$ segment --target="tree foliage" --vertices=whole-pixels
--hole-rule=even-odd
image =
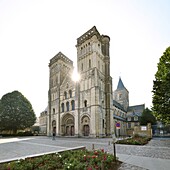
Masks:
[[[153,98],[152,100],[153,104],[153,108],[152,108],[157,119],[165,123],[170,123],[170,47],[168,47],[161,57],[158,64],[158,69],[155,75],[155,80],[153,83]]]
[[[140,119],[140,124],[143,125],[147,125],[147,123],[151,123],[152,125],[156,124],[156,119],[154,115],[153,116],[152,111],[147,108],[145,109],[144,110]]]
[[[12,130],[15,134],[17,130],[21,130],[32,126],[35,123],[36,117],[31,104],[21,93],[17,91],[13,91],[12,93],[8,93],[3,96],[0,101],[0,129],[3,130]]]

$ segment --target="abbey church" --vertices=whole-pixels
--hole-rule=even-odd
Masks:
[[[117,88],[113,93],[112,86],[112,78],[110,75],[110,56],[109,52],[110,42],[110,37],[106,35],[101,35],[95,26],[89,30],[77,39],[76,49],[77,47],[77,70],[80,76],[79,81],[73,81],[72,77],[73,69],[73,62],[61,52],[60,52],[51,59],[49,65],[49,80],[48,103],[47,126],[47,135],[50,136],[54,133],[58,136],[74,136],[81,137],[85,136],[94,137],[100,137],[109,136],[113,133],[124,135],[127,133],[127,116],[129,108],[129,92],[124,86],[120,77]],[[135,111],[131,108],[133,113]],[[140,105],[139,107],[145,107]]]

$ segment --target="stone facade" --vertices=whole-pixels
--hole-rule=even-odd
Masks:
[[[89,30],[77,39],[76,49],[77,47],[77,70],[80,76],[80,80],[76,82],[72,81],[73,63],[70,59],[60,52],[51,59],[49,65],[49,80],[48,103],[47,126],[47,135],[51,136],[53,132],[58,136],[80,136],[99,137],[110,136],[114,132],[118,135],[126,135],[126,116],[129,105],[129,98],[127,89],[122,89],[123,83],[119,81],[117,90],[113,93],[112,88],[112,78],[110,75],[110,37],[106,35],[101,35],[95,26]],[[116,128],[115,122],[120,123],[120,128]]]
[[[71,79],[71,75],[73,71],[73,62],[63,54],[60,52],[50,60],[49,66],[50,74],[49,80],[48,115],[48,124],[47,129],[48,135],[51,135],[53,131],[58,135],[75,136],[85,136],[96,137],[109,136],[114,130],[113,114],[112,103],[112,79],[110,75],[110,61],[109,50],[110,38],[105,35],[101,35],[98,31],[95,26],[88,31],[77,39],[77,45],[76,43],[77,53],[77,67],[80,78],[79,82],[75,82]]]
[[[48,106],[44,111],[40,113],[39,120],[39,126],[40,130],[39,133],[44,134],[44,135],[47,134],[47,120]]]

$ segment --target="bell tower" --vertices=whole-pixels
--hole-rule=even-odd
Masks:
[[[80,122],[83,122],[83,117],[88,117],[89,121],[90,120],[88,125],[90,130],[90,136],[98,137],[107,136],[111,134],[113,123],[113,117],[111,112],[112,98],[112,79],[110,75],[110,57],[109,52],[110,40],[109,36],[105,35],[101,35],[98,31],[95,26],[89,30],[77,39],[77,63],[78,71],[80,75],[79,90],[79,110]],[[84,129],[84,125],[80,125],[81,133],[85,133]]]

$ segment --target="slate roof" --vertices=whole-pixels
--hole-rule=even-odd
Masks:
[[[125,121],[126,121],[126,119],[116,115],[113,115],[114,118],[118,120]]]
[[[135,111],[144,110],[145,108],[145,104],[143,104],[139,105],[129,106],[128,111],[130,112],[131,111]]]
[[[124,85],[120,77],[119,76],[119,81],[117,87],[117,89],[126,89],[124,86]]]
[[[127,117],[132,117],[136,116],[140,117],[141,116],[143,111],[145,108],[145,104],[140,104],[142,105],[129,106],[127,114]]]
[[[121,104],[114,100],[113,101],[113,106],[114,106],[125,112],[126,112]]]

